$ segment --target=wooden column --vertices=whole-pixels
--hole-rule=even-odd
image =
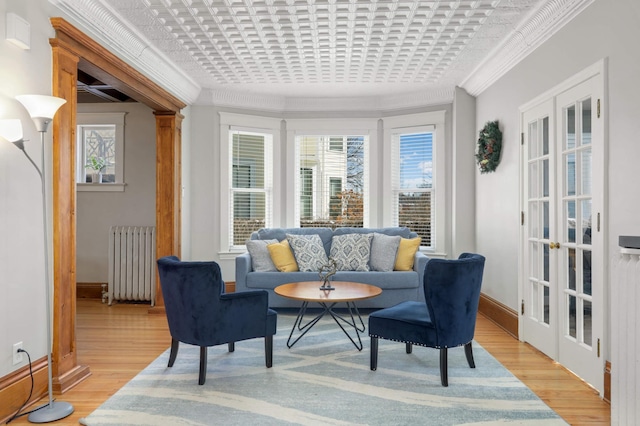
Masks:
[[[181,125],[183,117],[180,113],[155,111],[156,119],[156,226],[157,230],[156,249],[156,254],[158,258],[169,255],[180,256],[181,252],[180,240],[181,236],[180,230],[181,222]],[[164,312],[164,302],[160,286],[159,278],[156,277],[156,295],[155,306],[149,312]]]
[[[77,94],[76,89],[78,56],[66,48],[55,40],[51,40],[52,49],[53,73],[52,92],[54,96],[66,99],[67,103],[60,108],[53,121],[52,170],[48,178],[53,177],[53,331],[52,365],[53,389],[59,393],[65,391],[90,375],[89,367],[77,365],[76,340],[75,336],[76,324],[76,246],[76,188],[75,179]]]

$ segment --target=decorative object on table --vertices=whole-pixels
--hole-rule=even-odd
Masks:
[[[62,419],[73,413],[74,408],[70,403],[59,401],[54,401],[52,387],[52,361],[51,357],[52,343],[52,327],[51,306],[52,302],[49,266],[49,248],[47,224],[46,180],[47,176],[45,168],[45,151],[44,146],[46,133],[49,125],[57,111],[67,100],[56,97],[41,95],[23,95],[15,97],[28,111],[35,125],[36,129],[41,134],[41,146],[40,167],[35,163],[25,149],[21,121],[17,119],[1,120],[0,125],[0,135],[20,149],[34,167],[40,177],[41,183],[44,261],[44,282],[46,294],[45,303],[47,339],[48,393],[49,399],[48,403],[31,411],[28,417],[30,423],[47,423]]]
[[[499,128],[498,121],[487,122],[482,130],[480,130],[477,145],[477,152],[475,156],[481,173],[487,173],[495,171],[500,161],[500,157],[502,142],[502,133]]]
[[[331,257],[328,258],[328,263],[322,266],[319,271],[319,277],[323,284],[320,288],[322,290],[334,290],[335,288],[331,286],[330,280],[332,276],[336,274],[337,269],[337,265],[335,260]]]
[[[86,165],[85,164],[85,168],[92,170],[92,183],[102,183],[102,175],[107,165],[106,159],[102,157],[91,156]]]

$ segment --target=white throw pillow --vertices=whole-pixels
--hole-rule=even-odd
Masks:
[[[371,245],[370,266],[372,271],[388,272],[393,271],[395,263],[398,248],[402,237],[398,235],[392,236],[379,233],[374,233]]]
[[[245,244],[251,257],[253,271],[258,272],[277,272],[277,269],[273,262],[269,251],[267,248],[267,244],[278,243],[278,241],[274,239],[268,240],[247,240]]]
[[[316,234],[306,235],[300,235],[286,234],[290,245],[293,251],[300,272],[315,272],[320,270],[320,268],[328,263],[328,259],[320,236]]]
[[[372,234],[345,234],[332,237],[332,244],[330,252],[330,257],[334,259],[337,266],[337,270],[344,271],[369,271],[369,261],[371,249],[371,244]]]

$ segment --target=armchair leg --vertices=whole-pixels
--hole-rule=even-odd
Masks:
[[[265,357],[266,365],[267,369],[272,367],[273,359],[273,335],[267,335],[269,336],[265,336]]]
[[[199,380],[198,384],[200,385],[204,384],[206,379],[207,361],[207,347],[205,346],[201,346],[200,349],[200,361]]]
[[[470,368],[475,368],[475,363],[474,361],[471,342],[470,342],[465,345],[465,354]]]
[[[171,345],[170,355],[168,363],[168,367],[172,367],[173,366],[176,359],[179,347],[179,341],[175,339],[172,338]]]
[[[228,345],[228,351],[230,352],[234,352],[235,350],[235,342],[229,342]]]
[[[406,352],[407,354],[411,354],[412,352],[412,343],[407,342],[406,345]]]
[[[378,338],[376,337],[371,337],[370,348],[370,368],[373,372],[377,370],[378,352]]]
[[[440,348],[440,368],[441,382],[442,386],[447,387],[448,385],[448,365],[447,348]]]

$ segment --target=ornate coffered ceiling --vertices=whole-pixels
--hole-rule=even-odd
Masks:
[[[455,86],[461,86],[475,96],[594,0],[442,0],[438,1],[348,0],[49,0],[73,18],[79,26],[126,60],[189,103],[243,106],[281,110],[336,109],[337,101],[347,109],[368,107],[392,109],[451,101]]]

